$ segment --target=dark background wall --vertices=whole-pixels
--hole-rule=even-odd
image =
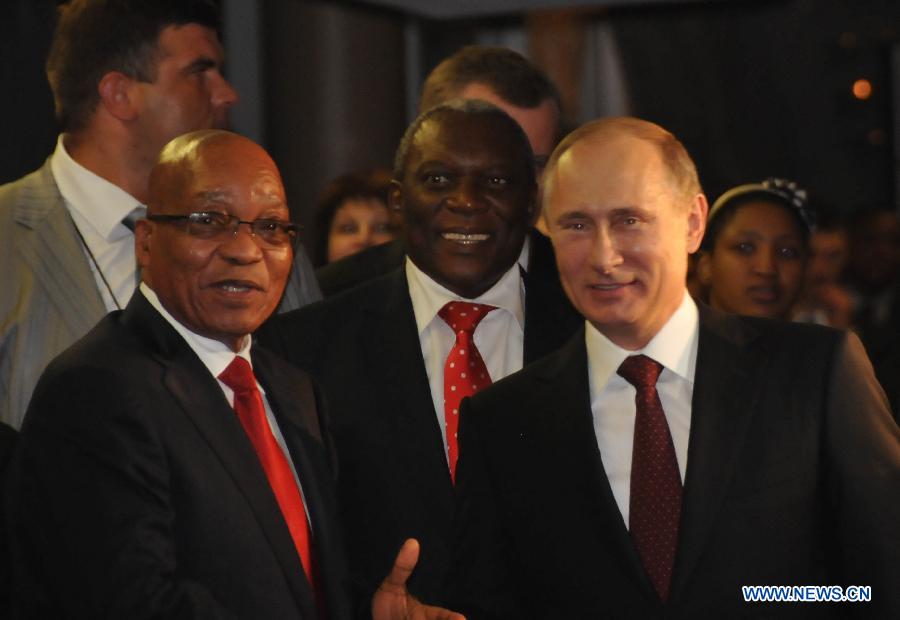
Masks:
[[[55,144],[57,129],[53,115],[52,97],[44,75],[44,62],[55,18],[56,1],[52,0],[6,0],[0,9],[0,183],[14,179],[38,167],[51,152]]]
[[[635,114],[654,120],[680,134],[696,159],[707,191],[714,197],[731,186],[772,175],[791,177],[808,186],[814,196],[834,204],[841,211],[893,201],[891,126],[898,120],[892,117],[889,61],[890,46],[900,40],[900,4],[883,0],[796,0],[788,2],[744,2],[648,11],[624,11],[613,17],[631,89]],[[861,102],[852,95],[852,83],[859,78],[868,78],[874,86],[870,99]]]
[[[390,165],[394,151],[405,126],[402,22],[396,15],[374,10],[348,8],[332,4],[301,2],[294,0],[268,0],[260,4],[263,30],[262,49],[265,71],[265,143],[282,171],[289,199],[304,224],[312,223],[312,210],[316,197],[329,179],[348,171]]]
[[[584,31],[601,24],[609,25],[624,75],[628,113],[658,122],[681,138],[697,161],[705,189],[712,199],[734,185],[771,176],[792,177],[808,187],[816,200],[841,213],[876,205],[898,205],[894,187],[898,156],[892,137],[897,128],[900,93],[892,92],[891,78],[900,68],[890,64],[891,53],[900,43],[900,4],[895,0],[731,0],[726,1],[584,9],[566,17],[569,25],[556,36],[585,38]],[[426,69],[461,44],[472,41],[487,28],[499,29],[516,23],[530,33],[529,52],[561,85],[572,79],[559,69],[566,61],[546,55],[546,48],[566,49],[565,40],[547,42],[539,23],[557,19],[558,12],[448,22],[425,22]],[[852,84],[858,79],[868,79],[873,92],[866,101],[852,95]],[[596,116],[596,111],[569,108],[569,119],[577,123]],[[577,54],[568,62],[586,64]],[[574,92],[567,100],[584,99]]]
[[[460,45],[486,39],[485,32],[513,32],[521,48],[565,87],[571,120],[578,123],[599,113],[578,103],[583,82],[600,91],[613,85],[592,74],[587,34],[603,26],[622,70],[625,111],[659,122],[681,137],[696,158],[705,187],[712,198],[731,185],[774,175],[794,177],[816,197],[844,213],[873,204],[895,204],[897,105],[900,93],[892,93],[890,54],[900,43],[900,10],[895,0],[727,0],[497,15],[473,19],[429,20],[353,3],[319,0],[222,0],[225,10],[238,18],[225,31],[232,77],[242,90],[235,126],[265,144],[281,167],[293,209],[303,224],[310,225],[315,197],[330,178],[345,171],[390,163],[396,143],[411,115],[411,103],[426,72]],[[51,29],[55,0],[7,0],[0,23],[0,182],[11,180],[40,165],[53,148],[55,133],[50,95],[42,72]],[[854,99],[851,84],[864,77],[874,86],[870,99]],[[249,9],[256,19],[242,17]]]

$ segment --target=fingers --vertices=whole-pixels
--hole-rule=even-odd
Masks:
[[[442,608],[419,604],[410,617],[414,620],[465,620],[464,615]]]
[[[412,538],[405,541],[398,553],[391,571],[376,592],[372,602],[372,615],[377,620],[387,619],[394,620],[465,620],[464,616],[446,609],[422,604],[406,591],[406,582],[417,565],[420,549],[418,541]]]
[[[420,548],[417,540],[411,538],[406,540],[397,555],[392,570],[386,578],[385,583],[395,587],[404,587],[409,577],[413,571],[418,560]]]

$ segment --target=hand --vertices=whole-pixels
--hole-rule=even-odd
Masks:
[[[422,604],[406,590],[406,581],[414,570],[419,554],[419,542],[414,539],[407,539],[398,553],[391,571],[381,584],[372,599],[372,620],[465,620],[463,615],[441,608]]]
[[[849,329],[853,321],[853,301],[847,288],[835,283],[824,283],[814,288],[813,294],[816,300],[827,313],[828,317],[828,324],[833,327],[844,329]]]

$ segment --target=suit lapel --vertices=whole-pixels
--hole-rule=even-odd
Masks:
[[[531,252],[528,271],[524,275],[526,293],[525,298],[525,322],[523,359],[525,365],[542,357],[561,347],[583,322],[582,317],[572,307],[561,286],[551,243],[545,236],[536,231],[532,231],[530,236],[531,242]]]
[[[676,601],[680,591],[685,588],[696,565],[729,486],[755,406],[760,372],[766,365],[765,352],[749,346],[754,336],[739,320],[700,306],[700,331],[686,475],[679,540],[670,601]],[[648,600],[655,600],[657,595],[644,570],[612,493],[596,443],[590,407],[590,393],[584,333],[582,328],[559,352],[559,364],[542,379],[548,382],[545,392],[549,399],[541,408],[543,419],[538,430],[546,429],[560,454],[571,452],[567,468],[560,471],[553,479],[579,480],[576,489],[582,489],[586,510],[596,512],[597,533],[601,547],[607,549],[645,593]]]
[[[748,345],[755,335],[737,318],[718,313],[700,305],[700,331],[692,407],[687,469],[684,489],[678,551],[673,575],[672,600],[686,586],[703,550],[707,535],[711,530],[733,475],[758,398],[759,375],[766,366],[765,352]]]
[[[394,431],[399,439],[396,443],[405,447],[410,473],[422,487],[421,497],[437,500],[448,512],[452,508],[453,491],[432,398],[404,269],[394,271],[387,279],[384,297],[363,310],[370,314],[367,323],[371,327],[364,336],[364,349],[367,365],[372,371],[373,381],[383,393],[383,411],[395,426]]]
[[[188,345],[142,295],[136,294],[127,307],[123,321],[142,338],[159,363],[165,367],[164,386],[220,460],[223,468],[230,476],[247,501],[283,570],[287,581],[301,608],[308,607],[309,618],[316,615],[310,584],[302,577],[302,567],[293,542],[265,473],[251,444],[216,380]]]
[[[319,588],[327,595],[327,606],[332,618],[348,617],[347,598],[343,583],[338,583],[328,577],[347,574],[343,559],[343,549],[334,519],[338,512],[331,486],[332,472],[328,469],[318,422],[317,405],[311,382],[304,386],[296,386],[296,376],[286,377],[280,370],[284,366],[274,363],[270,355],[257,347],[253,355],[254,371],[265,389],[267,398],[277,419],[303,490],[303,494],[312,529],[315,559],[318,569]],[[299,592],[305,601],[311,601],[312,593],[304,579],[298,579],[299,584],[292,584],[296,596]]]
[[[19,248],[24,259],[28,264],[53,304],[57,305],[72,334],[86,334],[96,322],[106,314],[106,309],[98,292],[95,279],[85,259],[78,235],[53,178],[49,161],[35,174],[32,183],[22,190],[15,218],[17,223],[32,230],[33,234],[19,237]]]
[[[543,408],[552,437],[556,438],[555,454],[570,454],[565,462],[570,464],[569,469],[558,473],[554,479],[577,480],[575,488],[579,497],[573,498],[574,505],[583,504],[589,515],[589,522],[597,524],[593,531],[598,540],[598,548],[606,550],[649,596],[655,596],[653,588],[644,571],[612,492],[601,458],[594,431],[590,402],[587,356],[583,326],[559,352],[560,364],[546,377],[550,384],[545,392],[550,399]]]

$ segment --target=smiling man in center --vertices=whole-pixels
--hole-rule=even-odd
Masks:
[[[578,316],[565,299],[556,272],[530,268],[525,243],[535,208],[535,173],[528,139],[515,121],[489,103],[470,101],[440,105],[420,115],[407,130],[396,155],[391,207],[404,213],[405,265],[380,278],[274,322],[261,335],[265,342],[312,373],[321,383],[328,402],[339,461],[339,487],[343,523],[352,571],[366,588],[373,589],[405,538],[414,537],[421,542],[421,557],[409,584],[411,592],[431,603],[443,601],[443,583],[450,556],[450,531],[455,502],[453,483],[457,451],[455,439],[459,400],[558,348],[579,325]]]

